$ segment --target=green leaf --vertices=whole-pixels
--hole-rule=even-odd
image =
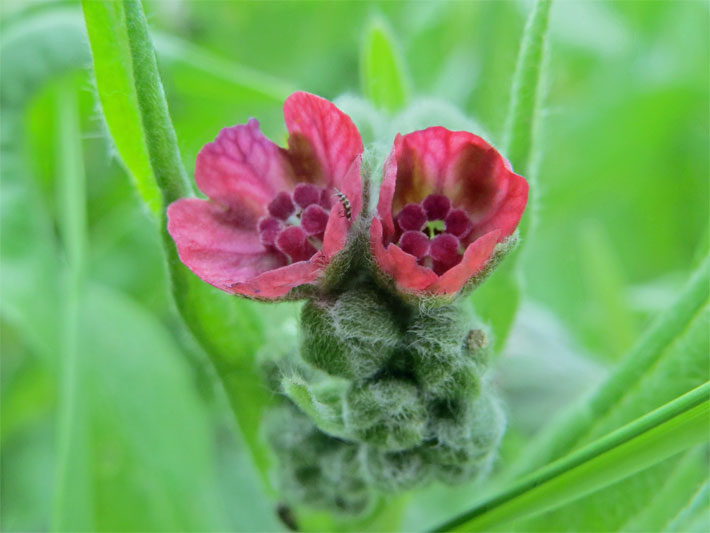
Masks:
[[[708,451],[705,445],[687,452],[681,460],[675,463],[675,467],[666,480],[660,487],[654,486],[654,495],[640,513],[633,515],[618,531],[630,532],[665,531],[667,527],[684,508],[688,507],[693,496],[698,493],[706,482],[708,476],[706,455]]]
[[[88,286],[81,313],[82,336],[80,345],[90,379],[86,390],[91,418],[93,454],[85,458],[92,465],[95,531],[210,531],[227,529],[216,481],[214,443],[209,413],[197,390],[186,359],[180,356],[180,349],[164,326],[152,315],[131,299],[109,288],[94,284]],[[243,471],[242,483],[253,483],[255,479]]]
[[[596,351],[609,361],[615,361],[631,347],[636,336],[633,317],[624,297],[626,293],[619,263],[607,232],[598,221],[594,220],[586,223],[580,236],[579,247],[583,267],[582,278],[589,287],[589,293],[596,295],[597,306],[593,309],[598,312],[588,322],[595,337],[601,338],[602,346]]]
[[[531,174],[532,168],[531,161],[533,152],[536,123],[538,119],[544,52],[548,29],[551,0],[538,0],[529,17],[524,31],[512,85],[509,107],[506,122],[504,145],[504,152],[512,164],[515,171],[527,176]]]
[[[636,346],[620,363],[613,374],[588,397],[582,399],[528,447],[526,455],[510,470],[510,479],[563,455],[623,425],[707,380],[707,355],[710,351],[710,341],[706,332],[710,329],[710,307],[707,287],[710,282],[710,261],[706,261],[695,274],[675,304],[662,314]],[[659,486],[666,484],[681,463],[679,459],[671,459],[597,493],[519,526],[523,530],[552,528],[563,531],[592,530],[619,530],[642,515],[657,495]],[[686,494],[694,489],[692,483],[683,486],[680,494]],[[634,498],[625,500],[623,495],[634,492]],[[619,506],[614,503],[623,500],[626,504]]]
[[[361,56],[361,64],[363,91],[375,106],[390,112],[397,112],[405,106],[408,98],[408,80],[403,59],[391,31],[383,19],[375,16],[370,22],[366,30],[364,44]]]
[[[63,294],[61,354],[61,379],[59,391],[58,439],[57,466],[53,506],[52,531],[70,531],[89,530],[93,528],[91,471],[88,459],[91,455],[89,433],[88,414],[86,362],[82,360],[88,355],[80,349],[80,305],[83,298],[86,242],[86,214],[85,183],[77,98],[74,80],[70,79],[60,85],[57,98],[56,136],[59,183],[60,227],[67,264]]]
[[[0,56],[3,73],[0,85],[0,105],[2,109],[0,155],[0,221],[3,237],[0,241],[0,266],[3,274],[0,278],[0,315],[20,331],[27,344],[52,365],[59,335],[57,302],[59,297],[57,286],[55,230],[47,208],[22,156],[23,122],[27,105],[41,87],[50,80],[71,71],[83,68],[88,58],[86,42],[78,12],[74,9],[56,8],[3,28]]]
[[[676,533],[704,533],[710,530],[710,481],[706,481],[674,518],[667,526],[664,531]]]
[[[710,381],[705,384],[560,460],[553,463],[516,483],[501,493],[483,502],[470,511],[439,527],[436,531],[486,531],[504,524],[553,509],[619,481],[660,462],[686,449],[706,441],[710,426]]]
[[[128,114],[133,122],[130,131],[140,129],[140,136],[125,135],[125,130],[113,130],[112,134],[120,152],[126,142],[142,144],[141,148],[133,146],[131,153],[145,153],[150,165],[150,177],[160,190],[163,206],[191,193],[181,160],[145,19],[140,3],[134,0],[122,2],[96,2],[88,0],[83,3],[96,72],[110,72],[103,85],[97,83],[98,91],[124,100],[121,108],[132,108]],[[250,303],[218,291],[195,277],[179,260],[174,243],[168,233],[164,209],[159,224],[172,284],[172,292],[179,311],[188,327],[209,356],[225,388],[231,406],[257,465],[265,480],[269,459],[268,450],[260,438],[259,430],[261,415],[272,396],[263,385],[254,357],[262,338],[261,325]],[[123,58],[119,64],[111,60],[110,52],[117,47]],[[104,108],[105,115],[112,110]],[[125,87],[133,88],[127,93]]]
[[[82,3],[91,47],[97,91],[107,125],[119,153],[141,197],[155,215],[161,212],[161,194],[153,175],[138,100],[132,53],[126,35],[126,18],[124,4],[120,2],[86,1]]]
[[[547,35],[551,0],[537,0],[525,26],[513,80],[507,118],[503,153],[507,156],[516,172],[526,177],[530,185],[530,199],[520,224],[521,243],[486,282],[472,294],[472,301],[478,315],[492,327],[496,347],[499,352],[504,345],[511,327],[521,299],[521,276],[518,265],[522,248],[528,235],[536,209],[537,186],[532,163],[532,155],[540,98],[544,51]]]
[[[516,476],[562,456],[581,443],[613,429],[702,382],[706,377],[707,336],[702,333],[708,319],[708,302],[710,298],[707,288],[710,283],[710,259],[706,259],[693,276],[673,306],[660,315],[618,366],[613,373],[590,397],[582,399],[529,446],[526,455],[512,470],[512,475]]]

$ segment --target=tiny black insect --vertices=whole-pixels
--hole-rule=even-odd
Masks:
[[[346,195],[337,189],[335,189],[335,193],[339,200],[343,206],[345,213],[346,218],[351,221],[351,205],[349,200]]]

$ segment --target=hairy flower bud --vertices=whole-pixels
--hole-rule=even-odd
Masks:
[[[304,306],[301,319],[302,333],[301,354],[304,360],[321,370],[331,375],[351,379],[363,379],[376,373],[392,357],[400,342],[401,333],[390,310],[377,293],[364,287],[344,292],[333,302],[323,302],[311,301]]]
[[[399,451],[383,451],[374,447],[367,447],[364,454],[364,467],[367,478],[377,489],[386,492],[405,490],[413,488],[427,480],[431,470],[431,464],[421,448]]]
[[[346,395],[344,415],[346,426],[351,433],[362,441],[382,450],[402,450],[414,447],[423,441],[427,418],[427,413],[416,386],[405,381],[391,378],[385,378],[353,383]]]
[[[407,330],[405,340],[412,359],[412,370],[418,381],[429,396],[448,398],[463,395],[473,398],[478,394],[480,375],[484,369],[477,361],[476,355],[480,349],[476,345],[483,333],[478,330],[470,330],[459,308],[450,305],[424,311],[415,317]],[[470,341],[472,331],[479,331],[474,334],[475,342]]]

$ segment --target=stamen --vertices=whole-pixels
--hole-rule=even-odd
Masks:
[[[430,241],[424,233],[417,231],[407,231],[402,234],[399,243],[399,245],[402,250],[412,255],[418,259],[425,257],[428,254],[430,246]]]
[[[445,233],[434,238],[431,243],[429,255],[437,262],[447,265],[452,266],[460,261],[459,246],[459,241],[453,234]]]
[[[323,208],[318,205],[309,205],[303,212],[301,216],[301,226],[309,236],[318,234],[324,232],[328,221],[329,215]]]
[[[277,218],[284,220],[288,219],[295,211],[295,207],[291,198],[290,194],[284,191],[280,191],[274,198],[268,206],[268,210],[271,215]]]
[[[320,188],[311,184],[298,184],[293,191],[293,198],[296,204],[297,204],[304,209],[312,204],[315,204],[319,202],[321,194]]]
[[[266,246],[273,246],[278,235],[282,228],[282,223],[279,219],[269,216],[261,218],[258,224],[258,229],[261,242]]]
[[[283,230],[276,239],[276,245],[278,249],[288,256],[294,262],[307,260],[317,251],[307,240],[307,236],[303,229],[297,226],[291,226]]]
[[[450,209],[451,205],[449,198],[445,196],[433,194],[423,200],[422,204],[428,220],[444,220]]]
[[[469,233],[473,227],[473,225],[466,213],[461,209],[453,209],[447,216],[445,220],[446,231],[460,238],[464,238]]]
[[[397,216],[397,221],[402,231],[420,231],[426,222],[426,215],[421,205],[417,204],[407,204],[402,209]]]

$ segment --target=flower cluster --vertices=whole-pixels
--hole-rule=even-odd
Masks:
[[[210,200],[187,198],[168,206],[169,231],[176,242],[180,258],[195,274],[221,290],[257,299],[274,300],[294,297],[302,285],[318,286],[334,257],[344,249],[354,222],[361,214],[363,202],[360,163],[364,147],[357,129],[349,117],[321,97],[301,92],[289,96],[283,108],[288,133],[288,149],[281,148],[264,137],[256,120],[222,130],[214,142],[207,144],[198,155],[195,176],[198,187]],[[440,126],[398,136],[384,166],[384,174],[375,216],[370,221],[369,249],[379,274],[390,280],[402,295],[418,297],[438,296],[450,301],[491,262],[496,248],[513,234],[527,203],[528,188],[526,180],[513,172],[504,158],[491,146],[473,133],[450,131]]]
[[[363,171],[363,143],[352,120],[328,101],[301,91],[290,96],[283,105],[289,148],[281,148],[264,137],[255,121],[225,129],[198,154],[195,176],[198,187],[209,199],[183,198],[168,207],[168,227],[181,259],[197,276],[221,290],[259,300],[307,299],[301,313],[300,340],[267,369],[268,380],[286,397],[269,418],[267,432],[279,460],[279,484],[285,500],[352,513],[363,512],[373,502],[373,492],[400,490],[434,478],[448,483],[468,479],[488,469],[502,435],[505,421],[484,375],[488,340],[454,300],[481,282],[515,241],[515,231],[527,203],[528,185],[493,147],[472,133],[434,127],[398,136],[383,165],[383,177],[374,213],[368,209],[367,184],[373,177]]]

